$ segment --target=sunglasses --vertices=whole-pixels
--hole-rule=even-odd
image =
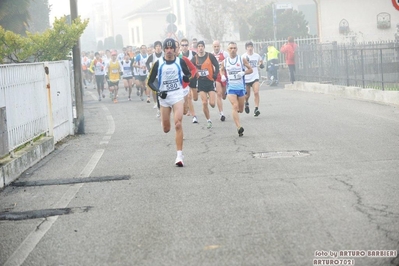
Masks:
[[[181,46],[188,46],[188,44],[181,44]]]

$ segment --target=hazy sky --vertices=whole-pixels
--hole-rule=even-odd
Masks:
[[[51,9],[50,18],[50,23],[52,24],[54,20],[54,17],[59,17],[70,14],[70,0],[49,0],[49,5],[52,5]],[[126,15],[126,14],[131,12],[135,9],[150,1],[151,0],[119,0],[116,2],[115,0],[111,0],[111,2],[115,2],[115,6],[119,8],[118,10],[122,9],[124,11],[122,15]],[[105,1],[106,0],[78,0],[78,12],[83,18],[87,18],[90,13],[90,10],[93,5],[93,3]]]
[[[50,19],[50,23],[52,24],[54,20],[54,17],[59,17],[70,14],[70,0],[49,0],[49,5],[53,5],[51,6]],[[90,8],[95,1],[91,0],[77,0],[78,2],[78,10],[79,14],[83,17],[86,17],[86,15],[90,9]]]

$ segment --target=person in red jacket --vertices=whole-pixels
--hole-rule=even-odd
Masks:
[[[281,47],[280,52],[285,54],[286,65],[287,64],[288,65],[290,76],[290,80],[292,84],[294,83],[295,79],[295,52],[297,48],[297,44],[294,42],[294,38],[290,36],[289,38],[288,36],[288,42]]]

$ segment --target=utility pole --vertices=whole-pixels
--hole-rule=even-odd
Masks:
[[[108,0],[108,9],[109,13],[108,14],[109,22],[108,24],[109,30],[108,34],[114,38],[114,26],[113,13],[112,4],[111,0]]]
[[[80,134],[85,134],[84,119],[83,99],[82,86],[81,61],[80,38],[77,42],[74,46],[72,51],[73,53],[74,82],[75,98],[76,113],[75,128],[75,133]],[[71,22],[78,17],[78,13],[77,2],[79,0],[70,0],[70,4]]]
[[[272,8],[273,24],[274,40],[274,47],[277,47],[276,32],[277,34],[277,19],[276,8],[276,4],[274,3],[272,4]]]

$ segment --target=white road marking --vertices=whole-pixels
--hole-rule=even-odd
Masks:
[[[99,150],[97,150],[93,155],[86,166],[80,174],[79,177],[83,178],[84,177],[89,177],[91,173],[94,169],[98,163],[102,156],[105,150],[101,149]]]
[[[113,115],[107,115],[108,126],[108,130],[106,134],[107,135],[112,135],[115,131],[115,125],[114,120],[112,116]]]

